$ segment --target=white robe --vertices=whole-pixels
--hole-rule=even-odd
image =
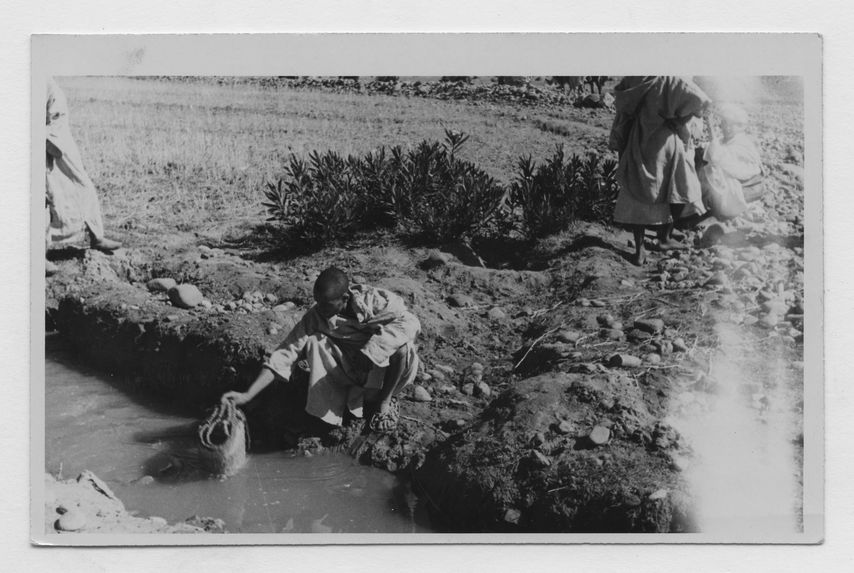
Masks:
[[[306,412],[330,424],[341,425],[345,409],[358,417],[362,416],[363,395],[365,389],[381,389],[390,358],[402,346],[406,351],[403,367],[401,388],[413,382],[417,373],[419,362],[413,341],[420,330],[419,320],[408,311],[402,298],[388,290],[358,285],[350,288],[349,316],[335,316],[327,320],[318,313],[315,306],[308,311],[264,364],[280,378],[289,379],[296,361],[304,354],[309,368],[309,384]],[[374,366],[369,372],[357,372],[352,357],[357,352],[363,354]]]
[[[84,238],[87,228],[95,238],[102,238],[104,234],[100,207],[95,186],[84,169],[79,150],[71,135],[68,119],[68,109],[65,95],[52,79],[47,84],[46,118],[46,191],[49,220],[46,229],[46,242],[74,242]]]
[[[707,163],[700,171],[699,176],[703,194],[703,200],[715,217],[722,219],[735,217],[742,213],[747,207],[742,187],[743,183],[761,174],[761,158],[757,147],[751,137],[744,133],[737,133],[727,141],[713,140],[704,153],[704,159]]]

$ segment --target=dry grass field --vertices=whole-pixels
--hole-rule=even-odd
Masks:
[[[509,182],[519,156],[526,153],[543,160],[560,143],[572,154],[592,149],[605,150],[608,121],[601,112],[572,109],[557,111],[522,109],[493,104],[266,88],[247,84],[227,85],[147,79],[79,77],[58,79],[68,96],[73,133],[79,144],[87,170],[99,189],[107,227],[124,236],[195,231],[207,234],[259,223],[265,217],[261,204],[263,183],[276,180],[289,153],[305,156],[312,150],[332,150],[345,154],[361,154],[382,146],[412,146],[424,139],[442,140],[445,127],[471,134],[463,154],[502,182]],[[572,138],[542,127],[556,124],[575,126]]]

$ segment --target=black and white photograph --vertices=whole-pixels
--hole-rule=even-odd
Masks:
[[[581,70],[556,58],[524,68],[491,49],[552,53],[552,43],[581,41],[567,37],[375,37],[363,47],[365,61],[382,52],[381,65],[330,65],[327,51],[306,55],[315,41],[356,58],[357,37],[293,37],[280,43],[288,65],[247,60],[243,37],[181,40],[197,49],[187,65],[161,61],[174,37],[33,37],[32,103],[32,265],[34,278],[32,318],[32,540],[53,545],[171,544],[508,543],[817,543],[823,538],[823,472],[821,40],[817,35],[679,36],[679,43],[717,50],[720,59],[632,67],[612,56],[613,35],[584,39],[598,58]],[[450,65],[443,47],[469,42],[472,65]],[[396,65],[394,50],[422,52],[433,65]],[[202,54],[210,47],[235,53],[217,68]],[[102,49],[104,65],[84,58]]]

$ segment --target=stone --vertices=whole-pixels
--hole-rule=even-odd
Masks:
[[[210,309],[213,307],[211,301],[207,299],[203,299],[201,303],[200,304],[203,308]]]
[[[273,293],[269,293],[265,295],[264,300],[270,304],[274,304],[278,302],[278,296]]]
[[[425,376],[429,376],[428,380],[429,379],[435,380],[436,382],[441,383],[447,382],[447,377],[444,372],[435,368],[429,370],[425,372]]]
[[[633,324],[634,328],[652,334],[657,334],[663,331],[665,326],[663,320],[655,318],[651,319],[641,319],[635,320]]]
[[[439,266],[446,265],[451,261],[451,257],[449,254],[436,250],[431,250],[428,256],[424,263],[428,267],[435,267]]]
[[[469,371],[473,374],[478,373],[482,374],[484,370],[484,368],[482,364],[478,362],[473,362],[469,367]]]
[[[484,398],[489,398],[491,395],[491,389],[489,385],[482,381],[474,385],[474,393],[476,396],[480,396]]]
[[[275,312],[288,312],[292,311],[296,308],[296,304],[290,301],[286,302],[275,306],[271,309]]]
[[[639,367],[643,364],[640,358],[627,354],[615,353],[608,358],[606,364],[611,367],[629,367],[627,368]]]
[[[272,324],[270,325],[269,325],[267,329],[267,333],[270,335],[275,335],[279,333],[277,325]]]
[[[65,512],[57,521],[55,525],[56,529],[62,531],[78,531],[84,528],[87,523],[86,515],[81,511],[77,509],[72,509]]]
[[[173,305],[182,308],[193,308],[199,305],[202,301],[204,297],[197,287],[191,284],[182,284],[171,288],[168,292],[169,298]]]
[[[571,433],[574,429],[573,425],[570,421],[563,420],[558,424],[557,429],[558,432],[565,435]]]
[[[569,344],[575,344],[582,338],[583,334],[580,332],[573,330],[561,330],[556,335],[557,339],[561,342]]]
[[[180,320],[180,315],[172,314],[165,316],[165,321],[168,322],[175,322],[179,320]]]
[[[674,351],[681,352],[686,352],[689,350],[683,338],[677,337],[672,340],[672,347]]]
[[[474,394],[474,387],[475,387],[474,383],[469,382],[464,384],[463,384],[461,388],[461,392],[465,395],[469,395],[470,396]]]
[[[542,467],[547,467],[551,465],[551,460],[545,455],[541,452],[537,450],[532,450],[531,455],[536,464]]]
[[[518,524],[521,517],[521,513],[518,509],[510,508],[505,511],[504,517],[504,521],[508,523],[514,524]]]
[[[616,323],[616,319],[610,314],[602,314],[597,317],[597,322],[603,327],[610,328],[614,328],[614,324]]]
[[[625,340],[625,335],[623,331],[619,329],[604,329],[600,331],[600,337],[608,340],[617,341],[621,341]]]
[[[650,333],[639,329],[632,329],[627,336],[630,340],[637,342],[642,342],[648,340],[654,336]]]
[[[147,286],[148,290],[152,292],[167,292],[173,287],[177,286],[177,282],[171,278],[155,278],[148,281]]]
[[[434,367],[437,370],[443,373],[447,376],[451,376],[454,372],[454,368],[452,366],[441,364],[435,364]]]
[[[590,303],[591,306],[597,308],[603,308],[607,306],[606,302],[599,300],[591,300]]]
[[[611,431],[607,428],[601,425],[596,425],[591,431],[588,435],[589,440],[595,445],[599,446],[607,444],[610,439]]]
[[[418,402],[428,402],[432,401],[432,397],[428,391],[424,387],[416,384],[413,388],[413,399]]]
[[[464,307],[470,307],[475,306],[475,301],[471,296],[459,293],[450,295],[447,299],[449,304],[453,307],[463,308]]]
[[[576,302],[579,306],[586,307],[590,307],[591,303],[589,299],[583,298],[578,298]]]
[[[496,321],[504,320],[507,316],[505,312],[499,307],[494,307],[487,313],[487,317],[491,320]]]
[[[152,484],[155,480],[154,477],[149,475],[145,475],[134,482],[135,483],[143,486]]]
[[[781,321],[778,315],[771,313],[762,316],[759,320],[759,325],[767,329],[773,328]]]
[[[661,356],[659,354],[651,353],[644,356],[644,361],[650,364],[660,364],[662,360]]]

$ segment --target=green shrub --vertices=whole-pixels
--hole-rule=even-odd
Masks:
[[[268,211],[268,220],[278,220],[289,226],[294,237],[311,244],[334,242],[350,235],[362,226],[366,208],[363,190],[356,181],[359,160],[351,157],[345,160],[335,152],[319,153],[315,151],[310,154],[308,163],[294,156],[290,157],[285,169],[285,178],[279,180],[277,184],[268,184],[264,205]]]
[[[617,194],[616,171],[616,162],[609,160],[602,161],[597,154],[590,154],[586,160],[576,155],[566,158],[562,146],[558,146],[554,155],[538,166],[530,156],[520,158],[517,167],[517,176],[510,189],[510,204],[521,216],[522,233],[530,238],[539,238],[565,230],[577,219],[601,221],[608,221]]]
[[[308,163],[292,156],[285,168],[285,176],[275,184],[267,184],[265,205],[270,219],[286,223],[295,238],[311,243],[328,243],[347,238],[357,231],[381,227],[398,228],[404,232],[430,242],[443,242],[474,236],[492,224],[504,201],[505,189],[478,167],[457,157],[458,151],[468,139],[467,135],[447,130],[445,143],[423,141],[413,150],[405,152],[399,147],[379,149],[360,158],[349,156],[345,159],[335,152],[311,152]]]
[[[442,242],[474,237],[488,228],[500,211],[505,199],[505,189],[481,169],[472,163],[458,158],[457,153],[468,139],[467,135],[446,129],[446,139],[444,143],[424,141],[405,156],[399,156],[393,163],[397,175],[391,187],[399,224],[405,232],[422,238],[430,242]]]

